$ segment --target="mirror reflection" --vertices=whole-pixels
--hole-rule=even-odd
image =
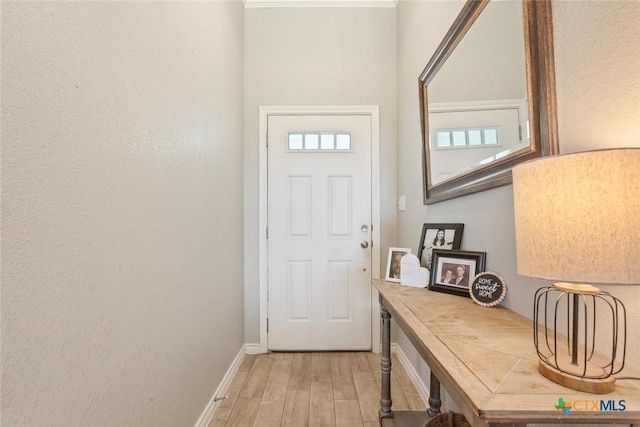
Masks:
[[[557,125],[556,121],[551,0],[468,0],[465,4],[420,76],[420,108],[423,143],[424,201],[429,204],[511,183],[511,169],[515,164],[538,157],[557,153]]]
[[[429,147],[431,151],[431,164],[430,173],[431,183],[435,185],[529,146],[527,131],[527,94],[523,16],[522,3],[514,1],[492,1],[483,11],[429,85]]]

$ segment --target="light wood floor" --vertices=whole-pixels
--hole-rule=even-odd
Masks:
[[[237,426],[379,426],[378,417],[380,394],[380,354],[357,352],[353,353],[285,353],[246,355],[227,392],[229,398],[222,401],[216,410],[209,427]],[[425,405],[395,355],[392,358],[392,398],[394,410],[426,410]]]

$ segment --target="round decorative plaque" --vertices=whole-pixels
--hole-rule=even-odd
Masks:
[[[485,271],[477,274],[473,279],[470,288],[470,296],[474,302],[481,306],[490,307],[500,304],[504,299],[507,292],[507,288],[505,280],[497,273],[489,271]]]

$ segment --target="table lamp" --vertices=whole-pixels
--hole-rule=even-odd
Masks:
[[[534,296],[534,342],[539,357],[538,370],[543,376],[572,389],[594,393],[606,393],[615,389],[615,376],[624,366],[626,346],[626,312],[622,301],[592,284],[638,284],[640,280],[640,148],[609,149],[546,157],[517,165],[513,170],[517,272],[523,276],[560,281],[553,285],[540,288]]]

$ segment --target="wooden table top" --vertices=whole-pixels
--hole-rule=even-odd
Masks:
[[[469,298],[400,285],[375,279],[372,284],[379,290],[382,304],[392,313],[392,318],[402,329],[446,390],[456,402],[469,421],[474,425],[489,423],[617,423],[640,424],[640,380],[617,380],[615,391],[605,394],[594,394],[575,391],[550,381],[537,372],[538,358],[533,342],[532,321],[504,307],[483,307],[476,304]],[[592,406],[600,401],[614,401],[617,410],[594,411]],[[561,398],[575,407],[566,414],[555,408]],[[640,376],[626,366],[616,377]]]

